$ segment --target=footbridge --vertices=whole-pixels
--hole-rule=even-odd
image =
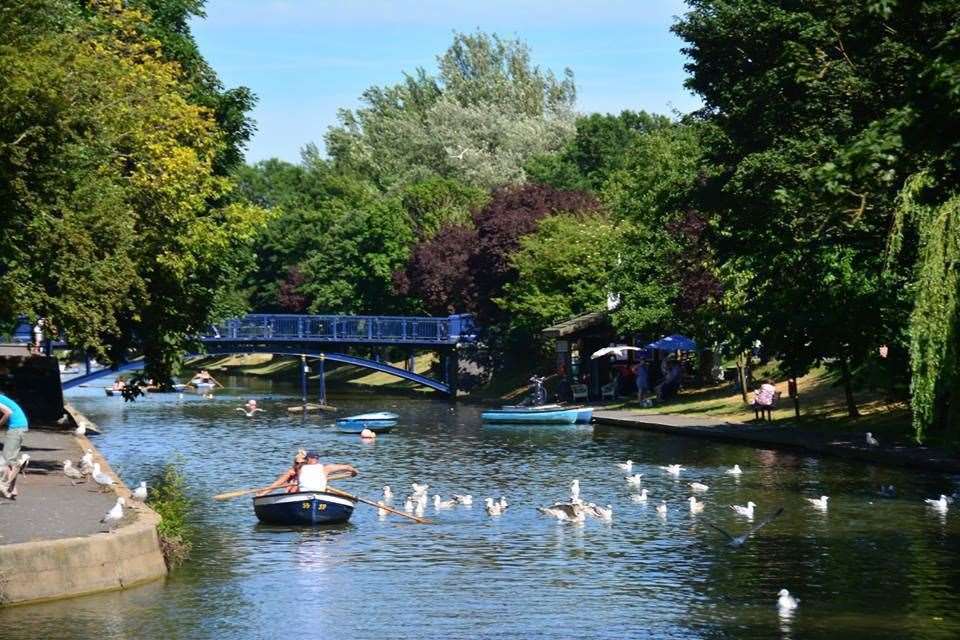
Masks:
[[[471,315],[465,314],[440,317],[251,314],[214,325],[197,338],[204,348],[204,354],[221,355],[253,353],[266,353],[319,359],[321,375],[325,360],[354,365],[389,374],[456,397],[459,365],[458,346],[476,340],[476,328]],[[387,347],[400,347],[407,353],[428,350],[439,354],[441,378],[433,378],[384,362],[380,354]],[[143,360],[133,360],[112,368],[86,372],[63,382],[64,389],[81,385],[101,377],[143,367]]]

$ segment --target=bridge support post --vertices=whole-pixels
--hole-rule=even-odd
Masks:
[[[301,355],[301,361],[300,374],[301,380],[301,391],[302,403],[305,407],[307,403],[307,377],[309,369],[305,355]]]
[[[325,357],[322,353],[319,357],[319,400],[320,404],[327,405],[325,383]]]
[[[452,402],[457,401],[459,363],[457,347],[455,346],[447,350],[441,352],[441,365],[443,369],[443,376],[444,380],[449,387],[449,397]]]

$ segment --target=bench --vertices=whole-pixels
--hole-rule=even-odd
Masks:
[[[589,396],[589,387],[585,384],[572,384],[570,387],[572,395],[572,399],[574,402],[581,399],[587,400]]]
[[[755,403],[751,404],[751,408],[755,411],[755,420],[762,420],[765,414],[767,421],[772,421],[772,409],[777,407],[781,395],[781,391],[776,391],[773,397],[770,405],[762,405]]]

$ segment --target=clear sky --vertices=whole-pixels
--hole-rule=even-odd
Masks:
[[[326,129],[335,122],[338,108],[356,108],[360,94],[369,86],[394,84],[402,78],[402,72],[422,67],[434,72],[436,56],[449,46],[454,31],[471,32],[477,29],[527,41],[535,64],[560,72],[566,67],[573,69],[578,90],[578,109],[582,112],[618,112],[626,108],[664,113],[689,112],[700,104],[682,85],[685,75],[680,41],[668,30],[675,17],[684,12],[683,0],[430,0],[412,1],[364,0],[207,0],[207,17],[191,25],[202,52],[228,88],[242,84],[252,89],[260,99],[253,115],[258,129],[247,152],[249,162],[274,157],[297,162],[302,147],[310,141],[322,146]]]

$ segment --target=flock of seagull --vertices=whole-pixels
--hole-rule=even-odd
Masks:
[[[93,480],[97,487],[98,492],[110,491],[116,484],[113,478],[102,471],[100,464],[93,461],[93,450],[88,448],[80,459],[78,467],[69,459],[63,460],[63,474],[75,485],[85,483],[88,478]],[[114,505],[99,522],[106,524],[109,530],[123,518],[126,501],[123,497],[118,497]],[[141,481],[139,485],[132,491],[131,496],[139,502],[144,502],[149,494],[146,481]]]

